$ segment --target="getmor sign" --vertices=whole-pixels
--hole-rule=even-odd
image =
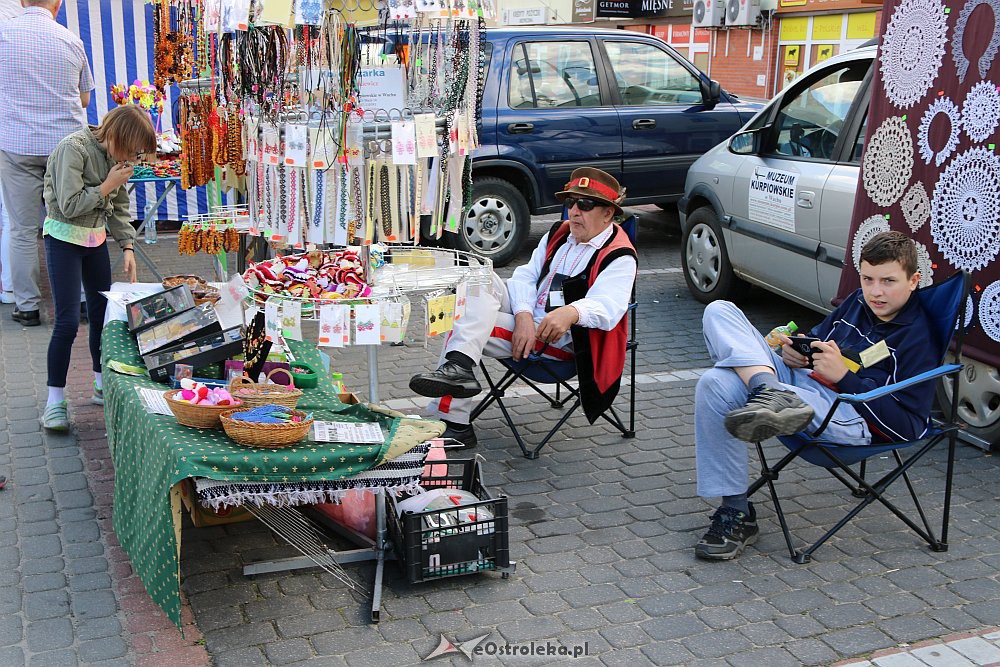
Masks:
[[[680,16],[690,16],[692,12],[693,0],[597,0],[596,13],[597,18],[650,18]]]

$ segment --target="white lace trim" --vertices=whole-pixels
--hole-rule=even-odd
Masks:
[[[921,182],[917,181],[904,194],[900,201],[900,204],[904,218],[908,226],[913,232],[917,232],[925,223],[930,218],[930,202],[926,190]]]
[[[865,190],[872,201],[879,206],[888,207],[895,203],[903,192],[911,178],[914,160],[914,152],[912,138],[904,120],[900,117],[887,117],[870,138],[866,147],[863,160],[863,181]]]
[[[958,145],[961,125],[961,115],[959,109],[949,97],[938,97],[928,107],[921,119],[918,129],[918,137],[917,141],[921,156],[927,165],[933,159],[936,166],[939,166],[950,157]],[[931,147],[929,135],[931,126],[938,115],[945,115],[949,124],[949,134],[944,146],[937,152]]]
[[[1000,121],[1000,91],[995,83],[988,81],[981,81],[970,89],[964,101],[962,108],[962,123],[965,133],[975,142],[984,142],[995,132]]]
[[[1000,281],[995,281],[985,288],[980,296],[979,305],[979,322],[985,332],[993,341],[1000,342]]]
[[[882,39],[879,60],[884,90],[889,100],[898,108],[908,108],[917,102],[933,83],[943,62],[947,37],[947,18],[941,0],[903,0],[893,12]]]
[[[852,245],[852,257],[856,270],[860,273],[860,259],[861,253],[864,247],[872,238],[881,233],[890,231],[890,227],[887,221],[883,215],[874,215],[862,221],[855,233]]]
[[[967,330],[971,323],[974,316],[975,309],[974,302],[971,295],[968,295],[966,302],[963,328]],[[956,330],[959,330],[959,323],[956,321]]]
[[[955,267],[972,272],[987,266],[1000,253],[1000,244],[996,241],[1000,232],[1000,158],[984,148],[973,148],[956,156],[939,177],[931,202],[931,236],[943,256]]]
[[[926,287],[933,284],[933,279],[934,271],[928,248],[923,243],[915,242],[917,252],[918,266],[918,270],[922,276],[918,284],[918,288]]]
[[[1000,46],[1000,0],[969,0],[962,8],[954,28],[951,46],[951,52],[960,82],[964,82],[969,66],[964,44],[964,34],[968,20],[974,10],[981,4],[990,4],[995,20],[991,39],[977,63],[980,77],[985,79]]]

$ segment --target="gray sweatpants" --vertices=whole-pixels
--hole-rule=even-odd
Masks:
[[[791,369],[769,347],[762,336],[733,303],[717,300],[706,307],[703,317],[703,333],[714,367],[703,374],[697,383],[695,402],[695,424],[697,493],[704,498],[745,493],[749,484],[748,472],[749,462],[747,443],[730,435],[723,425],[727,412],[745,405],[749,390],[733,369],[748,366],[767,366],[775,370],[779,380],[816,411],[809,428],[818,428],[836,399],[836,392],[810,378],[809,369]],[[851,405],[841,404],[823,434],[823,439],[843,444],[870,445],[871,435],[865,421]]]
[[[47,156],[35,156],[21,155],[0,151],[0,182],[4,204],[10,220],[10,246],[12,287],[17,309],[21,311],[38,311],[40,302],[38,244],[38,233],[44,219],[43,187]]]

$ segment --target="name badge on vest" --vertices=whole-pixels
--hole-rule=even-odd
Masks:
[[[550,285],[547,299],[546,312],[550,312],[555,309],[566,305],[565,297],[563,291],[563,283],[569,276],[556,272]]]

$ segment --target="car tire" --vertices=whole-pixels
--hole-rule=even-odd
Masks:
[[[713,210],[707,206],[696,209],[689,215],[682,235],[681,256],[683,273],[690,292],[700,302],[706,304],[719,299],[733,299],[744,294],[747,285],[736,276],[730,262],[719,222]]]
[[[996,448],[1000,445],[1000,370],[963,356],[962,361],[964,368],[958,377],[959,391],[959,419],[967,424],[966,433]],[[953,378],[944,378],[937,388],[937,398],[939,407],[944,414],[949,414],[951,406],[952,390],[954,383]]]
[[[453,238],[456,249],[478,254],[490,258],[495,266],[505,266],[517,256],[529,233],[531,220],[527,203],[523,195],[512,183],[497,177],[485,177],[473,180],[471,206]]]

